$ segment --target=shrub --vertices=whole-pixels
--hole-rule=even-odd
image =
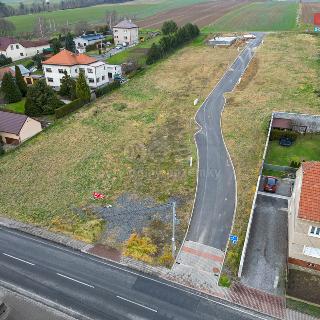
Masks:
[[[111,83],[103,87],[96,90],[95,92],[97,97],[100,97],[107,94],[120,87],[121,85],[119,81],[116,80]]]
[[[36,82],[36,83],[29,87],[26,98],[25,107],[25,113],[30,116],[37,116],[41,115],[54,114],[55,110],[65,104],[59,100],[56,94],[53,89],[46,84],[45,80],[40,80]]]
[[[113,103],[113,105],[112,105],[114,110],[117,111],[122,111],[127,108],[127,104],[123,103]]]
[[[85,101],[84,101],[80,99],[77,99],[55,110],[55,114],[56,118],[61,118],[68,114],[73,112],[85,105]]]
[[[5,55],[1,54],[0,55],[0,66],[4,66],[8,64],[12,63],[12,59],[11,58],[7,58]]]
[[[157,245],[153,244],[150,238],[142,236],[143,237],[141,237],[135,233],[133,233],[127,241],[126,240],[124,254],[125,256],[129,256],[133,258],[144,262],[151,263],[152,261],[152,257],[157,251]]]
[[[301,164],[302,163],[292,160],[290,164],[290,167],[295,168],[299,168]]]
[[[171,246],[165,246],[164,251],[163,249],[163,253],[159,258],[159,264],[164,266],[168,268],[171,268],[174,262],[174,259],[172,255],[172,251],[170,247]]]
[[[231,282],[227,275],[221,275],[219,282],[219,284],[220,286],[229,288],[231,284]]]
[[[272,129],[270,135],[270,141],[278,140],[282,137],[286,137],[292,139],[294,142],[297,139],[298,135],[298,133],[293,131],[285,131],[277,129]]]

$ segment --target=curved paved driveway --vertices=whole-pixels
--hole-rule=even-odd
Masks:
[[[187,239],[199,243],[216,248],[222,251],[225,250],[232,224],[235,208],[236,193],[235,178],[232,164],[224,143],[221,131],[220,121],[225,102],[224,93],[232,91],[250,62],[254,53],[253,49],[260,45],[263,37],[263,33],[256,33],[256,39],[252,40],[240,54],[201,107],[196,116],[196,120],[202,129],[197,133],[195,137],[199,155],[198,185],[193,213]]]

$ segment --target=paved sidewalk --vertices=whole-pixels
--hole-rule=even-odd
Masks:
[[[300,313],[300,312],[289,309],[286,309],[286,320],[319,320],[320,318],[316,318],[308,315],[306,314]]]

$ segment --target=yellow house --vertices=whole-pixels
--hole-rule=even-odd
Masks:
[[[0,111],[0,137],[3,143],[17,145],[21,143],[42,131],[41,123],[40,122],[25,115],[2,111]]]

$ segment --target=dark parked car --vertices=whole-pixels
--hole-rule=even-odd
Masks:
[[[279,144],[282,146],[288,147],[292,145],[293,144],[293,140],[291,138],[285,137],[281,137],[279,140]]]
[[[263,187],[264,191],[269,192],[275,193],[277,189],[277,185],[278,179],[274,177],[270,176],[266,176],[264,180]]]

